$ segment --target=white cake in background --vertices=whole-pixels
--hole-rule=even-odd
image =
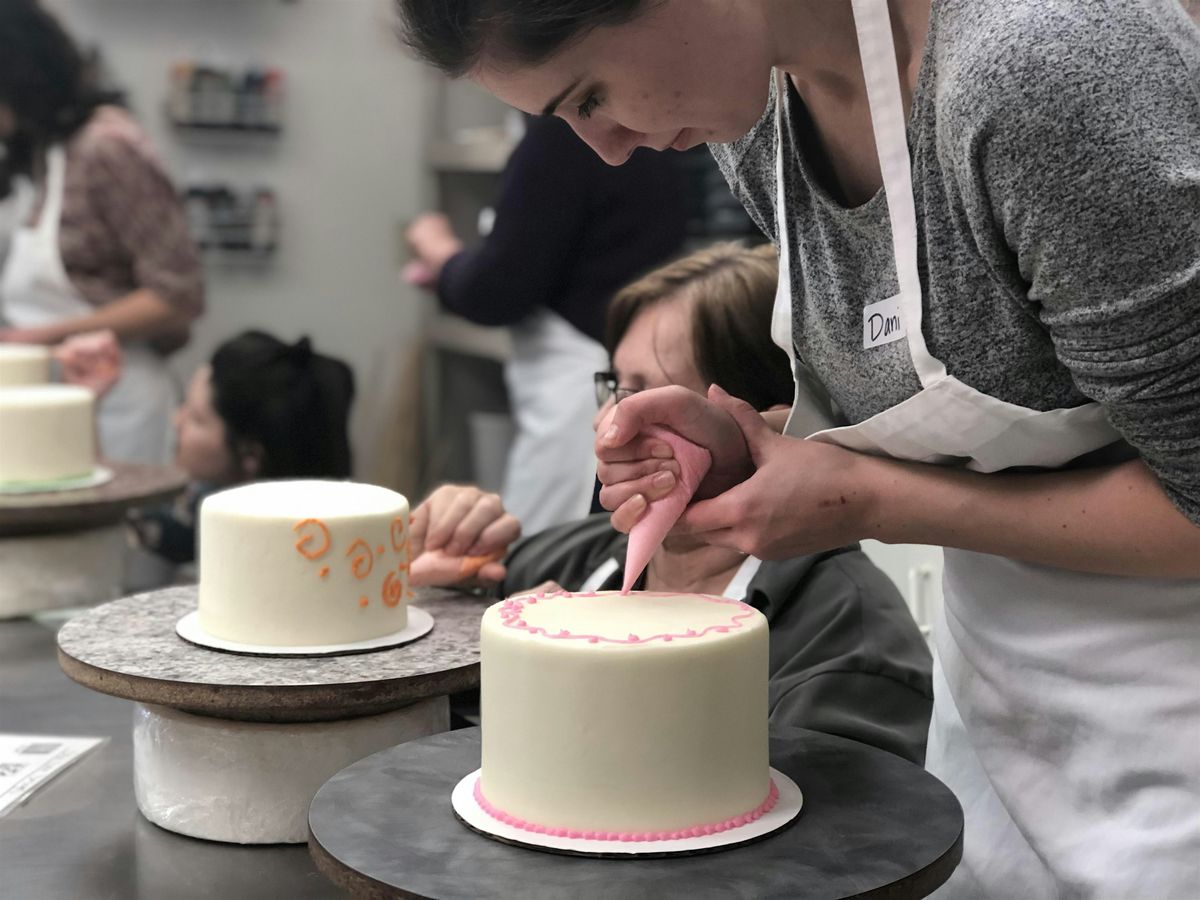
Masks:
[[[16,386],[48,384],[51,380],[51,356],[49,348],[43,346],[19,344],[0,344],[0,388]]]
[[[297,647],[344,644],[388,635],[406,628],[409,591],[408,501],[400,494],[378,486],[336,481],[273,481],[242,486],[215,494],[202,501],[199,520],[199,623],[210,634],[226,640],[264,646]]]
[[[772,807],[777,794],[768,774],[768,626],[764,616],[746,604],[701,594],[603,593],[519,595],[487,609],[481,625],[481,672],[482,770],[474,795],[484,810],[498,820],[534,832],[598,840],[655,840],[712,834],[754,820]]]
[[[85,388],[65,385],[37,385],[0,388],[0,485],[58,481],[90,476],[95,468],[96,455],[93,393]]]

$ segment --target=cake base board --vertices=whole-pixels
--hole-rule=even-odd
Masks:
[[[36,481],[12,483],[0,483],[0,495],[15,495],[64,492],[97,487],[108,483],[115,477],[113,470],[103,466],[97,466],[91,473],[79,477],[46,481]]]
[[[237,655],[267,657],[321,657],[360,654],[397,647],[414,641],[428,634],[434,628],[434,618],[420,607],[408,606],[407,611],[407,626],[403,629],[380,637],[342,644],[289,647],[250,644],[228,640],[209,634],[200,623],[198,610],[188,613],[177,622],[175,630],[179,637],[188,642],[203,647]]]
[[[652,858],[692,855],[715,852],[765,839],[791,825],[800,813],[803,805],[803,793],[792,779],[772,767],[769,774],[779,793],[779,798],[772,810],[750,823],[710,835],[680,839],[630,842],[571,838],[535,833],[496,820],[480,806],[474,795],[474,788],[482,770],[477,769],[459,781],[451,794],[451,805],[458,820],[475,832],[510,845],[551,853],[607,859]]]

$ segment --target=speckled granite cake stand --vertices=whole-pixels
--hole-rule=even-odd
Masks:
[[[507,845],[471,831],[456,819],[449,801],[454,784],[481,763],[478,728],[425,738],[377,753],[338,773],[317,792],[310,809],[310,849],[319,868],[335,883],[358,897],[447,900],[518,897],[529,900],[689,897],[758,900],[793,898],[899,900],[924,897],[945,882],[961,859],[963,828],[962,808],[950,790],[921,768],[884,751],[843,739],[801,729],[772,729],[771,764],[795,780],[804,793],[804,810],[791,826],[759,842],[704,855],[658,859],[599,859],[564,856]]]
[[[179,470],[169,467],[114,463],[105,463],[115,476],[103,485],[78,490],[22,494],[0,494],[0,620],[68,606],[79,606],[111,599],[119,592],[125,543],[121,520],[128,509],[170,500],[184,489],[187,477]]]
[[[135,789],[140,810],[153,822],[174,831],[208,839],[239,843],[300,843],[307,838],[307,806],[319,785],[340,768],[384,747],[445,730],[449,723],[448,694],[476,687],[479,681],[479,619],[491,601],[452,591],[420,591],[413,603],[434,616],[434,631],[409,645],[375,652],[324,658],[273,658],[232,655],[187,643],[174,633],[177,619],[196,608],[197,588],[181,587],[124,598],[85,612],[64,625],[58,635],[58,657],[65,674],[88,688],[134,701]]]

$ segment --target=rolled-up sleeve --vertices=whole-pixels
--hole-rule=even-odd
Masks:
[[[87,155],[87,181],[91,204],[130,261],[130,269],[138,289],[151,289],[168,303],[191,318],[198,317],[204,310],[204,281],[198,248],[188,232],[185,214],[178,194],[159,161],[131,142],[116,136],[110,136],[95,143]]]

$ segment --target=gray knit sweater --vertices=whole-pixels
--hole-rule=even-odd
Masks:
[[[1117,429],[1158,475],[1175,504],[1194,522],[1200,523],[1200,33],[1174,0],[936,0],[909,124],[927,344],[952,375],[989,395],[1039,411],[1100,401]],[[784,106],[785,188],[792,220],[793,338],[799,355],[823,382],[849,422],[859,422],[920,390],[904,340],[867,351],[862,349],[862,308],[897,291],[884,193],[851,210],[839,203],[816,174],[820,170],[804,105],[790,87]],[[775,91],[756,128],[736,142],[711,147],[729,182],[765,233],[778,243],[775,219]]]

